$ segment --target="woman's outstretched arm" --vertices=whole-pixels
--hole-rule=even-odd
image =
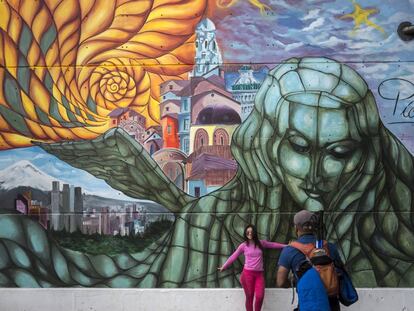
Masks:
[[[272,242],[265,240],[260,240],[261,243],[264,248],[281,249],[288,245],[285,244],[276,242]]]
[[[222,271],[228,268],[240,255],[240,254],[244,253],[245,244],[243,241],[243,243],[239,245],[235,252],[229,257],[223,265],[224,266],[217,268],[221,271]]]

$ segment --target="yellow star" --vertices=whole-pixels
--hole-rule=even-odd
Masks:
[[[353,29],[353,31],[359,29],[362,24],[364,24],[368,26],[376,29],[382,32],[383,33],[385,33],[384,29],[378,25],[368,19],[368,17],[372,14],[378,13],[378,10],[373,8],[374,9],[363,9],[359,4],[354,1],[352,1],[354,6],[354,10],[352,13],[344,15],[339,18],[343,19],[347,19],[350,18],[354,20],[355,25]]]

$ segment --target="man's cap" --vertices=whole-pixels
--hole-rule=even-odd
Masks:
[[[312,226],[315,222],[315,214],[307,210],[302,210],[295,214],[294,219],[294,224],[300,227],[302,227],[306,224],[311,224]]]

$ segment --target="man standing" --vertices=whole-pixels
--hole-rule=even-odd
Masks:
[[[288,277],[289,271],[292,271],[295,277],[298,282],[301,266],[308,261],[306,257],[299,249],[289,245],[282,250],[278,264],[279,266],[277,276],[277,287],[289,287]],[[316,240],[315,232],[317,225],[317,218],[315,214],[306,210],[302,210],[294,216],[294,221],[295,231],[298,238],[296,242],[303,244],[315,244]],[[328,245],[329,257],[335,262],[340,263],[341,260],[335,245],[329,242]],[[339,301],[337,297],[328,297],[331,311],[339,311],[340,309]],[[299,310],[301,311],[300,307],[301,301],[299,301]],[[314,310],[320,310],[319,308]]]

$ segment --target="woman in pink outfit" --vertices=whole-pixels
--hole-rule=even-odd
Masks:
[[[225,270],[227,268],[243,253],[245,257],[244,267],[241,276],[240,281],[245,293],[246,299],[245,305],[247,311],[253,311],[253,301],[255,296],[255,311],[260,311],[263,303],[265,285],[263,263],[263,248],[269,248],[280,249],[286,246],[285,244],[263,240],[258,239],[257,231],[254,225],[250,224],[244,229],[244,242],[240,244],[236,251],[229,257],[222,267],[217,268],[221,271]]]

